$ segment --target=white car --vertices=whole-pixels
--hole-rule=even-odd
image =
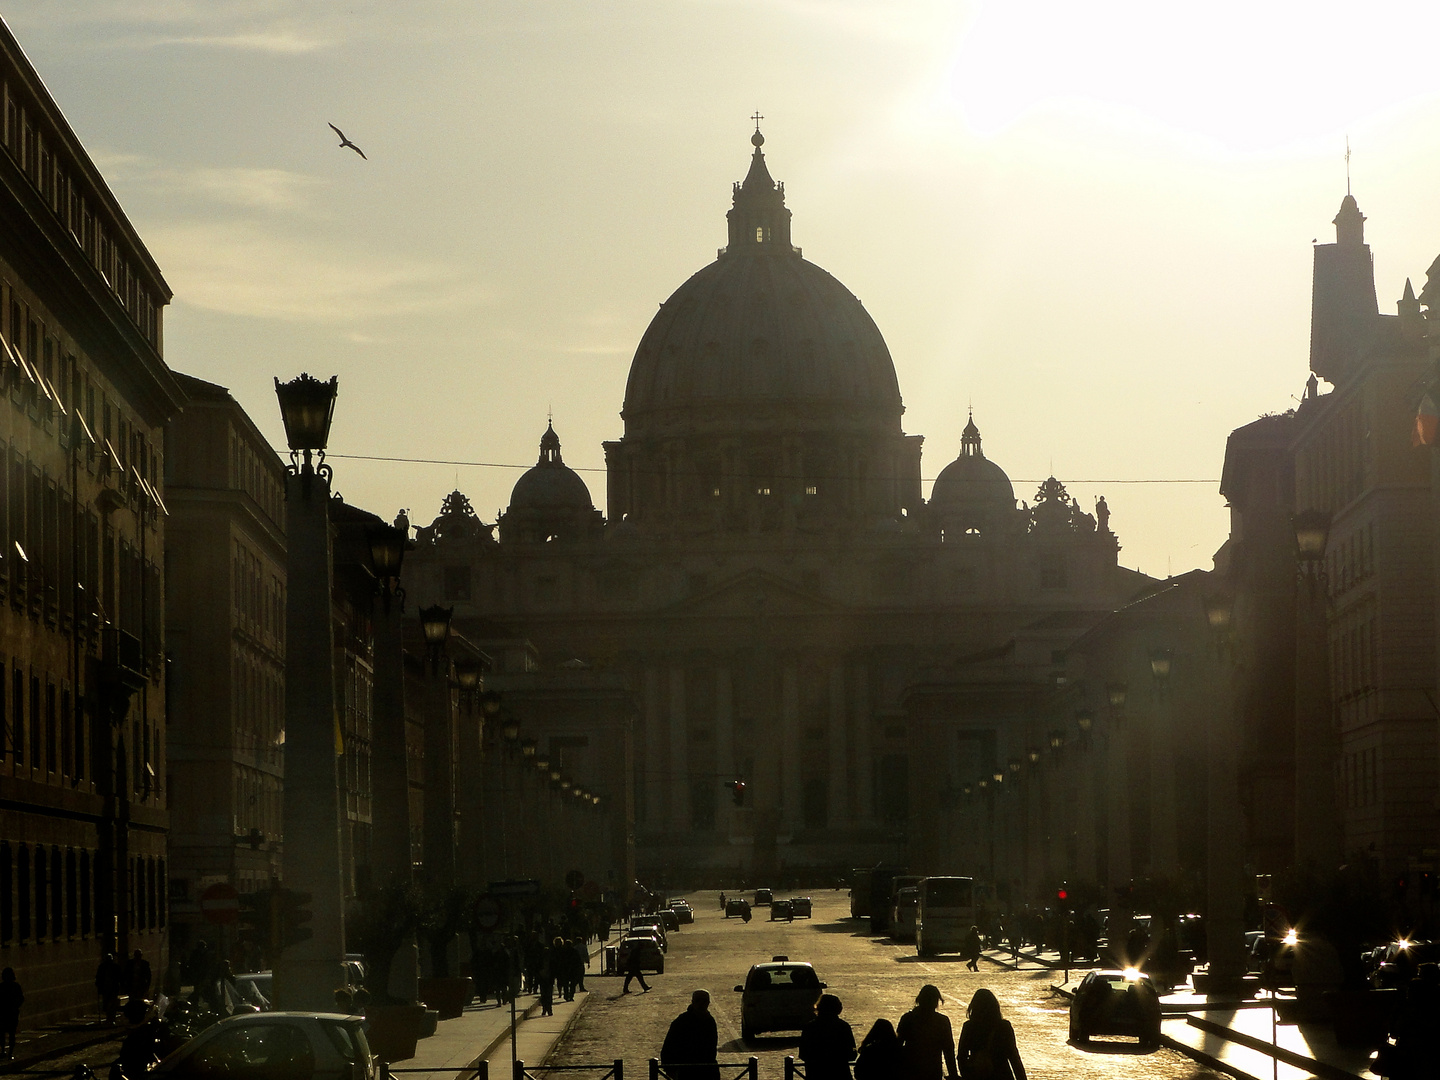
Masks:
[[[149,1075],[157,1080],[269,1080],[378,1080],[379,1068],[365,1037],[363,1016],[324,1013],[270,1012],[236,1015],[216,1023],[169,1054]]]
[[[820,982],[810,963],[790,962],[786,956],[775,956],[771,962],[752,966],[743,985],[734,986],[735,992],[741,993],[741,1036],[748,1041],[761,1032],[802,1030],[815,1015],[815,1007],[827,983]]]

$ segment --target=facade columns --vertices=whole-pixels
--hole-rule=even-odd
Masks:
[[[730,668],[722,663],[715,671],[715,703],[714,734],[716,755],[715,760],[716,769],[721,773],[722,791],[728,792],[729,788],[723,782],[728,780],[743,779],[748,783],[750,778],[740,776],[739,765],[733,744],[733,686]],[[727,839],[734,834],[734,809],[731,797],[718,798],[716,820],[717,835]]]
[[[1112,890],[1129,883],[1133,876],[1131,845],[1131,824],[1129,799],[1130,779],[1128,763],[1128,747],[1122,720],[1117,713],[1109,719],[1105,742],[1105,750],[1108,758],[1107,783],[1108,804],[1107,811],[1107,883]]]
[[[792,833],[802,825],[803,776],[800,758],[799,679],[798,663],[794,657],[786,657],[782,663],[781,676],[781,706],[780,729],[782,740],[779,774],[778,801],[781,808],[781,833]]]
[[[828,769],[828,828],[833,829],[846,828],[849,823],[848,735],[844,693],[845,683],[843,661],[837,660],[830,665],[829,680],[829,710],[827,740],[829,754]]]
[[[638,781],[644,803],[645,822],[648,830],[670,832],[670,825],[667,792],[659,786],[662,762],[659,739],[662,732],[662,711],[660,673],[654,663],[647,663],[643,670],[643,693],[641,723],[642,730],[638,746],[641,752],[638,771]]]
[[[433,663],[423,682],[422,714],[424,719],[425,775],[423,846],[424,877],[427,882],[447,886],[455,883],[455,721],[449,673],[450,661],[442,656],[437,670]]]
[[[412,867],[409,769],[404,702],[404,663],[400,604],[387,593],[380,601],[374,617],[374,651],[372,777],[375,810],[372,815],[371,858],[376,886],[410,881]]]
[[[669,833],[682,834],[689,830],[689,798],[690,772],[688,758],[688,723],[686,705],[685,674],[684,667],[677,663],[671,666],[669,673],[669,775]]]
[[[848,665],[853,681],[853,710],[855,753],[855,770],[852,787],[854,795],[854,810],[857,823],[865,825],[873,824],[875,818],[874,805],[874,762],[872,748],[872,718],[869,704],[868,673],[864,660],[855,660]]]

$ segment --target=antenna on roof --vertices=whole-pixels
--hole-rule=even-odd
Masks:
[[[1351,150],[1347,133],[1346,138],[1346,147],[1345,156],[1347,189],[1347,196],[1351,195],[1351,179],[1350,168]]]

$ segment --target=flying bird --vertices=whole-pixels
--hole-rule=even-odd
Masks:
[[[347,147],[353,150],[363,159],[369,161],[363,151],[355,144],[349,140],[341,130],[332,123],[327,125],[337,134],[341,141],[338,145],[342,148]]]

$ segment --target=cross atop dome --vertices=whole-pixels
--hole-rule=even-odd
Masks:
[[[793,251],[790,241],[790,225],[791,213],[785,206],[784,185],[776,183],[769,174],[762,148],[765,140],[758,126],[763,117],[757,110],[750,118],[756,126],[750,140],[754,149],[746,179],[733,185],[733,205],[727,216],[729,227],[729,253],[736,254],[741,252],[789,254]]]
[[[973,422],[973,409],[970,409],[968,422],[962,432],[961,445],[961,457],[975,457],[984,458],[981,442],[981,436],[978,428]]]

